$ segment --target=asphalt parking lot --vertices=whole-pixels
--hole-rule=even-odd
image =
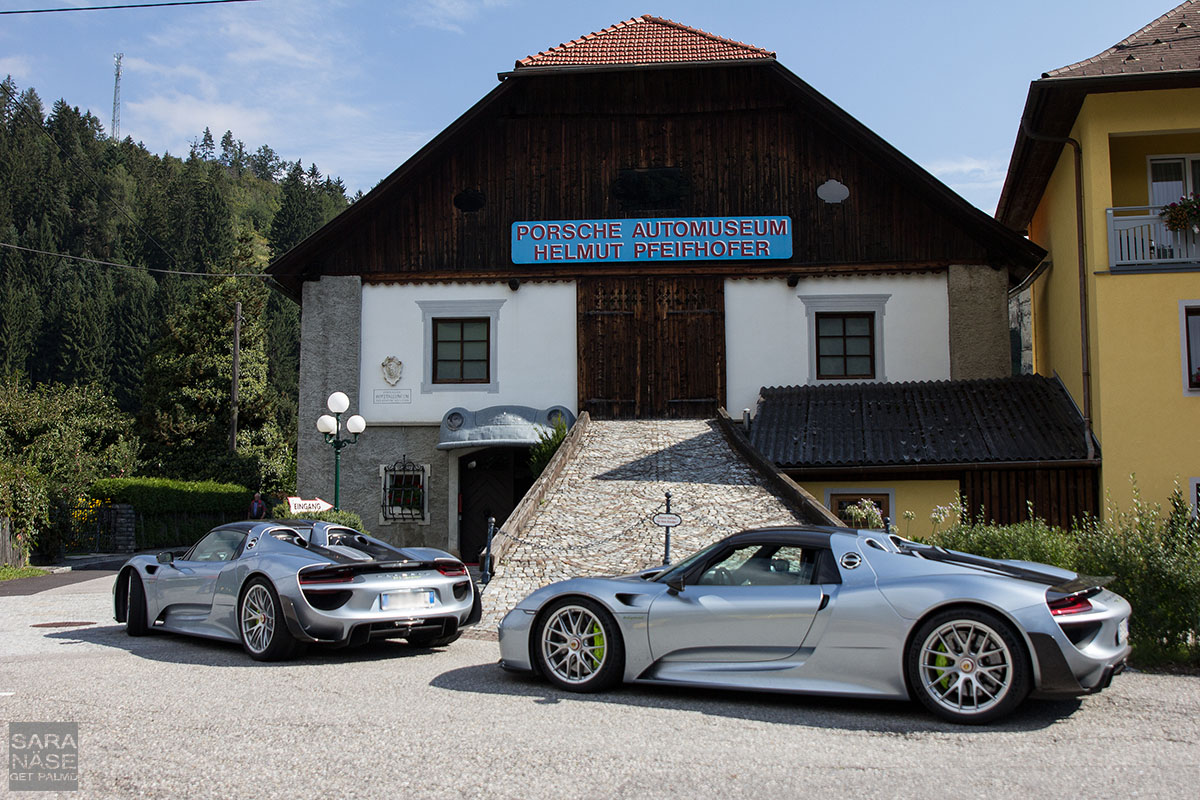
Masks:
[[[1200,677],[1126,673],[1102,694],[1069,702],[1032,702],[1003,724],[981,728],[954,727],[927,716],[916,705],[689,690],[628,688],[603,696],[574,696],[499,669],[495,642],[464,639],[443,650],[422,650],[388,642],[353,651],[310,650],[302,659],[275,665],[252,662],[235,646],[162,634],[134,640],[110,620],[111,577],[103,576],[28,595],[0,596],[0,721],[78,722],[80,791],[63,797],[370,797],[403,798],[712,797],[953,797],[972,796],[1193,798],[1200,783]],[[30,627],[63,622],[91,624],[59,627]]]

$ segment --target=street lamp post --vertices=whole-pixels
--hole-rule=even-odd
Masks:
[[[343,448],[357,442],[359,436],[365,429],[365,419],[359,415],[350,416],[346,422],[346,430],[353,438],[340,438],[341,416],[349,409],[349,399],[345,393],[338,391],[330,395],[327,401],[327,406],[332,415],[322,415],[316,422],[318,431],[322,433],[326,442],[333,447],[335,454],[335,468],[333,510],[340,511],[340,455]]]

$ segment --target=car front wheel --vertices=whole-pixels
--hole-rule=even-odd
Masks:
[[[278,596],[269,582],[262,578],[254,578],[247,585],[242,594],[238,615],[241,638],[245,650],[254,660],[267,661],[283,660],[291,656],[296,648],[296,642],[287,629],[282,615]]]
[[[534,631],[534,656],[541,673],[558,688],[578,692],[595,692],[611,687],[621,680],[624,664],[623,642],[615,620],[609,612],[596,602],[583,598],[565,598],[552,604],[539,618]]]
[[[982,724],[1009,714],[1023,701],[1030,691],[1030,670],[1023,646],[1011,625],[996,615],[979,609],[957,609],[937,614],[922,624],[912,639],[906,658],[906,669],[911,689],[917,699],[937,716],[961,724]]]

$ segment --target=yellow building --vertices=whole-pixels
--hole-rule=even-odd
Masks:
[[[1144,498],[1165,503],[1177,481],[1194,504],[1200,479],[1200,215],[1187,219],[1182,206],[1175,213],[1181,226],[1161,215],[1165,206],[1200,192],[1200,0],[1188,0],[1113,47],[1090,59],[1046,73],[1031,84],[996,218],[1048,250],[1048,259],[1018,291],[1029,291],[1034,372],[1061,378],[1101,444],[1101,488],[1121,505],[1129,505],[1132,473]]]

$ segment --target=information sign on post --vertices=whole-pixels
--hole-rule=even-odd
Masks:
[[[663,565],[670,565],[670,540],[672,528],[679,525],[682,521],[680,515],[670,512],[671,498],[671,494],[668,490],[665,494],[665,512],[654,515],[651,520],[654,524],[664,528],[665,539],[664,544],[664,554]]]
[[[320,513],[332,509],[333,505],[319,498],[310,500],[297,497],[287,497],[290,513],[294,514],[315,513]]]

